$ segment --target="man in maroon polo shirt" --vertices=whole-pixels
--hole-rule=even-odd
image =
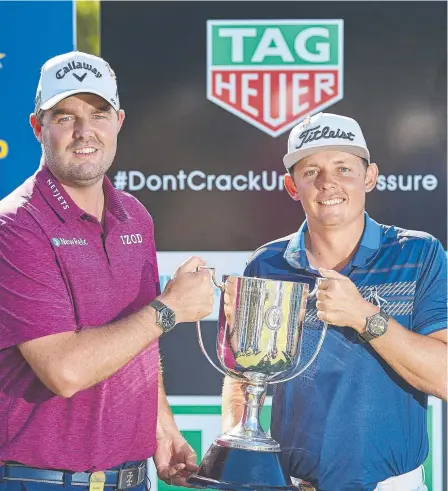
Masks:
[[[31,126],[42,147],[42,160],[37,172],[0,203],[0,491],[44,490],[63,485],[78,490],[145,488],[145,462],[152,455],[160,478],[170,484],[185,485],[185,477],[196,468],[196,456],[176,427],[166,399],[159,364],[158,338],[179,323],[197,321],[212,311],[213,291],[208,270],[196,271],[205,262],[194,256],[178,267],[164,292],[160,295],[153,222],[147,211],[134,197],[114,189],[105,174],[115,158],[118,133],[124,120],[124,112],[120,108],[115,74],[103,59],[76,51],[52,58],[43,66],[37,92],[35,112],[30,117]]]

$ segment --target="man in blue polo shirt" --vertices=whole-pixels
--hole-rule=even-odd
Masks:
[[[428,394],[447,400],[447,294],[446,255],[439,241],[427,233],[378,224],[365,212],[365,194],[375,188],[378,172],[376,164],[370,162],[370,154],[358,123],[352,119],[334,114],[319,113],[293,128],[288,141],[288,152],[283,159],[286,169],[285,186],[292,199],[301,202],[307,218],[298,232],[264,245],[255,252],[248,262],[243,275],[295,281],[310,281],[310,275],[323,276],[317,295],[317,317],[330,325],[319,356],[307,371],[289,382],[276,385],[273,400],[271,434],[281,445],[281,461],[286,471],[300,483],[304,480],[320,491],[426,491],[422,465],[428,454],[428,443],[426,414]],[[239,421],[242,411],[243,394],[240,383],[226,376],[223,393],[224,430],[231,428]]]

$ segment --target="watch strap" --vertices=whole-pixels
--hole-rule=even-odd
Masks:
[[[361,333],[358,333],[358,338],[361,343],[367,343],[376,338],[377,337],[373,335],[367,331],[365,331]]]
[[[157,312],[159,312],[168,307],[160,301],[156,299],[149,304],[149,305],[154,308]]]

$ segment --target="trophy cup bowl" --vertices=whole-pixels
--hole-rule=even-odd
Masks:
[[[224,284],[216,283],[215,268],[203,267],[211,270],[213,281],[221,292],[216,350],[221,369],[211,360],[203,344],[200,323],[197,321],[197,334],[200,347],[209,362],[221,373],[243,382],[245,391],[245,400],[242,418],[238,425],[218,437],[204,456],[197,472],[189,476],[187,482],[192,486],[233,491],[267,491],[294,490],[290,477],[282,470],[279,457],[280,447],[276,441],[264,432],[258,420],[268,385],[288,381],[304,372],[317,357],[325,337],[327,326],[323,321],[322,331],[313,354],[304,365],[300,367],[304,322],[308,300],[315,296],[320,278],[316,278],[316,284],[311,293],[306,283],[227,275],[223,277]]]

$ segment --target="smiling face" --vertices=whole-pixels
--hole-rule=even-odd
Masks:
[[[366,168],[361,158],[348,153],[337,151],[319,151],[303,159],[294,165],[291,175],[285,174],[285,186],[290,196],[295,200],[301,202],[309,223],[314,223],[326,227],[335,227],[347,225],[363,218],[365,203],[365,194],[375,187],[378,170],[376,164],[371,164]]]
[[[41,143],[45,162],[54,175],[63,183],[83,187],[91,186],[100,180],[110,167],[115,157],[117,144],[117,136],[124,119],[124,111],[117,112],[102,98],[93,94],[76,94],[65,99],[43,113],[42,117],[38,120],[35,115],[31,115],[31,124],[36,136]]]

